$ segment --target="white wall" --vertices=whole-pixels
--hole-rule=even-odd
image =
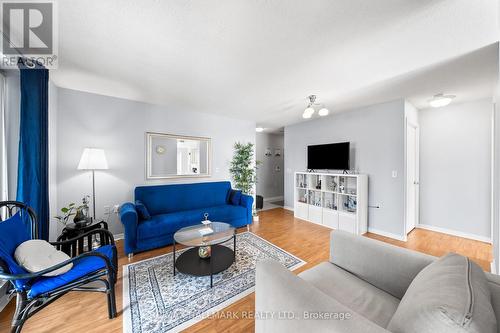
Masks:
[[[49,228],[49,239],[55,241],[60,234],[63,228],[63,224],[56,222],[54,224],[53,217],[59,214],[59,210],[57,198],[57,134],[58,112],[58,88],[49,80],[49,92],[48,90],[49,97],[48,104],[49,102],[48,110],[49,126],[48,130],[49,140],[49,176],[49,215],[51,220]]]
[[[77,167],[83,148],[92,146],[105,149],[110,170],[96,172],[96,188],[97,216],[102,217],[105,205],[111,206],[133,200],[133,190],[137,185],[179,182],[190,182],[224,180],[229,180],[229,163],[233,155],[233,146],[236,141],[255,143],[255,123],[216,115],[194,112],[177,112],[168,108],[116,98],[58,88],[57,157],[57,180],[58,188],[57,195],[58,207],[80,200],[84,194],[91,194],[91,181],[90,172],[78,171]],[[145,181],[145,135],[146,131],[165,133],[208,137],[212,137],[212,178],[191,178],[163,181]],[[121,233],[123,229],[117,217],[113,216],[109,226],[113,233]]]
[[[5,73],[6,77],[7,87],[6,95],[7,99],[6,103],[7,109],[6,108],[7,138],[7,147],[9,190],[9,200],[16,200],[17,184],[17,173],[19,141],[20,111],[20,81],[19,72],[16,70],[10,70]]]
[[[283,153],[284,141],[284,134],[264,133],[256,133],[256,159],[261,162],[257,170],[257,176],[258,182],[256,186],[257,194],[262,195],[265,200],[270,198],[283,197],[284,195],[284,157]],[[281,149],[281,157],[274,156],[274,149]],[[272,156],[264,156],[267,148],[271,149]],[[276,167],[279,167],[280,171],[276,171]]]
[[[357,171],[368,175],[369,183],[369,205],[380,206],[380,208],[369,208],[368,221],[370,229],[399,237],[404,237],[404,126],[405,104],[402,99],[329,116],[285,127],[285,206],[293,207],[294,186],[293,177],[294,172],[306,170],[306,146],[316,144],[351,141],[351,167]],[[392,178],[392,171],[397,171],[397,178]]]
[[[445,229],[474,236],[484,240],[491,238],[491,126],[491,114],[493,105],[490,99],[476,101],[459,104],[452,104],[446,107],[434,109],[427,109],[419,111],[420,123],[420,223],[426,225]]]

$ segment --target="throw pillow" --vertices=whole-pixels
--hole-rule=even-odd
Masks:
[[[241,190],[231,190],[230,197],[230,203],[233,205],[239,205],[240,203],[242,193]]]
[[[136,209],[140,219],[143,220],[147,220],[151,219],[151,215],[150,215],[148,210],[146,206],[140,200],[136,200],[135,205]]]
[[[463,332],[492,333],[497,332],[497,324],[495,314],[492,307],[490,292],[485,274],[480,267],[468,258],[453,253],[447,255],[428,265],[417,275],[408,288],[387,328],[391,332],[400,333]]]
[[[45,240],[28,240],[19,245],[16,249],[14,256],[19,265],[23,267],[27,272],[35,273],[51,267],[70,259],[70,257],[65,253],[57,249]],[[72,263],[44,275],[49,277],[56,276],[66,273],[73,267]]]

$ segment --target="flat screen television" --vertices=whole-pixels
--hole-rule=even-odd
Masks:
[[[308,146],[307,155],[307,169],[312,169],[319,170],[317,169],[338,170],[349,170],[349,164],[350,142],[343,142],[341,143],[337,143],[317,145],[312,145]]]

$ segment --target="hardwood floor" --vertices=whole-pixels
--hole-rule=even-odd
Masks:
[[[78,292],[67,294],[31,318],[24,327],[23,332],[122,332],[122,274],[120,270],[119,279],[116,287],[117,299],[118,317],[112,320],[108,320],[106,303],[104,294],[98,293],[84,293]],[[295,271],[300,272],[328,259],[329,253],[329,237],[330,229],[294,218],[292,212],[279,208],[260,213],[260,222],[252,224],[251,231],[306,261],[308,263]],[[407,243],[369,233],[365,236],[407,248],[438,256],[442,255],[447,252],[455,252],[468,256],[489,272],[492,253],[491,245],[485,243],[420,229],[415,229],[409,236]],[[254,310],[254,293],[223,309],[226,318],[212,318],[206,319],[188,328],[185,332],[254,332],[254,321],[248,318],[248,314]],[[12,315],[15,307],[15,302],[11,301],[5,310],[0,313],[0,332],[8,332]],[[172,251],[171,246],[135,255],[132,263]],[[123,253],[122,242],[118,240],[119,266],[130,263]],[[243,232],[247,228],[243,228],[238,232]]]

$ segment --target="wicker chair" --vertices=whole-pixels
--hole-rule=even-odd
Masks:
[[[37,239],[37,218],[33,210],[24,203],[13,201],[0,202],[0,212],[3,218],[0,224],[0,279],[9,281],[12,287],[10,293],[16,293],[16,309],[12,321],[11,332],[20,332],[27,319],[43,308],[70,291],[93,291],[107,293],[108,313],[110,320],[116,316],[115,286],[117,278],[117,252],[113,236],[109,231],[100,229],[87,232],[75,238],[51,243],[58,249],[67,253],[71,259],[36,273],[28,273],[15,263],[14,254],[15,249],[18,245],[13,239],[23,238],[23,235],[12,235],[13,231],[20,234],[27,231],[28,239]],[[74,265],[68,272],[54,277],[44,275],[68,265],[70,262]],[[99,237],[100,247],[93,250],[90,241],[84,246],[85,239],[89,240],[94,237]]]

